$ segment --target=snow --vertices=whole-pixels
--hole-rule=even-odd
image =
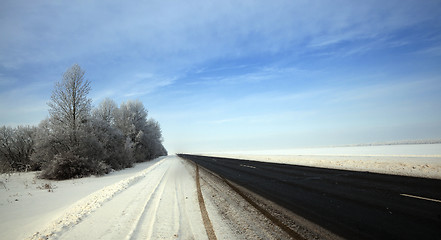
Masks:
[[[175,158],[160,158],[149,162],[138,164],[134,168],[112,173],[102,177],[92,177],[62,181],[53,181],[38,179],[35,172],[25,173],[4,174],[0,175],[0,230],[4,239],[38,239],[47,235],[51,236],[51,239],[58,239],[61,235],[63,239],[107,239],[105,234],[107,227],[99,223],[109,223],[109,219],[115,219],[114,225],[119,227],[115,229],[133,229],[130,234],[146,234],[133,227],[134,219],[123,223],[123,216],[128,210],[137,213],[140,207],[131,203],[145,203],[144,199],[155,199],[155,201],[144,205],[146,209],[153,204],[160,205],[151,209],[163,209],[160,211],[172,211],[168,208],[174,204],[185,204],[188,200],[196,203],[185,208],[174,208],[178,209],[185,209],[186,213],[174,212],[176,219],[169,224],[182,222],[181,227],[177,223],[178,234],[191,234],[198,239],[203,238],[204,229],[200,218],[196,195],[191,193],[196,191],[192,184],[184,185],[190,181],[194,182],[188,172],[178,171],[180,162]],[[167,199],[173,199],[171,205],[163,206],[166,202],[158,200],[162,198]],[[140,221],[151,215],[161,216],[162,213],[149,213],[143,218],[137,219]],[[188,215],[187,221],[180,219],[183,213]],[[161,235],[160,229],[148,234]],[[156,219],[162,225],[169,220]],[[107,214],[113,212],[122,216],[108,216]],[[185,232],[184,229],[194,229],[189,233]],[[105,236],[93,237],[92,233]],[[200,223],[202,226],[191,226]],[[124,237],[129,233],[123,232]],[[132,217],[131,213],[126,215]]]
[[[180,158],[171,156],[136,165],[134,168],[112,173],[102,177],[93,177],[62,181],[52,181],[35,178],[36,173],[5,174],[1,175],[0,231],[2,232],[2,239],[169,239],[208,239],[200,209],[197,191],[195,165]],[[274,225],[227,186],[224,181],[213,177],[204,170],[200,170],[201,189],[207,211],[214,228],[217,239],[287,239],[286,234]]]
[[[198,199],[194,165],[178,157],[171,156],[136,165],[134,168],[112,173],[102,177],[93,177],[62,181],[50,181],[36,178],[36,173],[5,174],[1,175],[0,194],[0,229],[3,239],[168,239],[208,239],[201,213]],[[260,236],[266,239],[276,239],[284,234],[279,232],[272,237],[274,226],[237,196],[221,181],[212,180],[203,172],[201,176],[202,195],[206,198],[206,207],[211,221],[216,228],[215,233],[218,239],[244,239],[248,236]],[[239,232],[245,226],[247,231]],[[217,198],[220,193],[223,197]]]
[[[264,151],[247,151],[223,153],[203,153],[203,155],[212,156],[237,158],[241,159],[290,164],[319,167],[360,171],[364,171],[389,174],[420,177],[441,179],[441,144],[406,144],[404,145],[355,146],[349,147],[327,147],[288,149]]]

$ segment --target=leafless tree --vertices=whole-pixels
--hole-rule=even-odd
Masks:
[[[91,99],[87,98],[90,91],[90,81],[84,79],[84,72],[76,63],[65,72],[61,81],[56,84],[51,97],[51,101],[48,103],[50,116],[48,122],[42,122],[41,126],[36,135],[39,142],[36,146],[34,155],[32,159],[36,164],[40,166],[42,171],[40,176],[51,179],[62,179],[86,176],[93,174],[102,174],[108,172],[109,167],[102,161],[103,149],[102,144],[99,142],[89,126],[91,107]]]
[[[88,97],[90,90],[90,81],[84,79],[84,72],[76,63],[65,72],[61,81],[56,83],[49,104],[49,118],[41,122],[38,128],[21,128],[13,129],[4,127],[0,129],[0,169],[28,169],[28,165],[36,170],[41,170],[41,177],[51,179],[62,179],[104,174],[110,171],[132,166],[134,162],[146,161],[167,154],[167,152],[162,144],[162,133],[158,122],[152,119],[147,119],[147,112],[141,101],[129,101],[118,107],[112,99],[106,99],[95,109],[91,110],[91,101]]]
[[[2,126],[0,129],[0,164],[4,169],[7,165],[12,170],[20,171],[24,171],[29,170],[30,166],[30,159],[31,155],[34,151],[34,142],[33,135],[35,131],[35,127],[25,126],[19,126],[15,128]]]
[[[68,130],[71,143],[77,143],[77,132],[81,123],[87,120],[91,109],[91,100],[87,96],[90,90],[90,81],[84,79],[84,72],[79,65],[75,64],[67,70],[64,74],[61,82],[57,82],[53,91],[50,102],[48,104],[50,108],[49,111],[51,123]]]

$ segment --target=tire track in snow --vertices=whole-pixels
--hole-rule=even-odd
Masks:
[[[187,168],[187,163],[175,157],[168,157],[154,168],[149,170],[146,176],[134,182],[124,190],[110,198],[98,208],[83,217],[76,223],[69,225],[57,232],[53,231],[46,235],[36,234],[36,239],[61,239],[65,240],[88,239],[192,239],[208,239],[201,216],[194,176],[195,176],[194,167]],[[93,193],[85,198],[85,202],[89,202]],[[78,202],[74,206],[84,206]],[[138,176],[138,173],[134,173],[133,177]]]
[[[197,192],[197,188],[195,180],[195,168],[186,161],[179,158],[180,166],[176,171],[175,184],[175,189],[176,203],[179,210],[179,228],[177,232],[177,237],[180,239],[207,239],[205,228],[203,225],[203,220],[200,213],[200,209],[198,201]],[[200,224],[196,221],[189,220],[196,214],[200,220]]]
[[[179,194],[179,193],[183,194],[182,193],[181,191],[182,187],[179,181],[175,178],[174,182],[175,184],[175,208],[177,208],[178,214],[179,216],[183,216],[188,217],[184,214],[186,213],[182,211],[183,207],[180,201]],[[177,228],[176,230],[175,228],[175,232],[177,232],[177,236],[181,236],[182,234],[182,229],[181,229],[183,224],[182,217],[179,218],[179,222]],[[185,202],[183,203],[184,207],[185,207]]]
[[[175,158],[167,174],[168,175],[164,191],[156,196],[155,197],[160,199],[159,204],[156,208],[154,215],[147,216],[149,220],[153,222],[152,226],[150,228],[152,230],[150,235],[144,235],[150,237],[150,239],[207,239],[203,223],[199,210],[196,187],[193,178],[182,164],[182,161]],[[196,224],[195,217],[200,218],[200,224]]]
[[[155,215],[150,217],[154,222],[152,228],[152,234],[150,235],[150,239],[162,239],[175,238],[182,237],[180,232],[182,216],[179,207],[179,200],[176,194],[182,189],[178,189],[177,178],[178,180],[180,172],[183,168],[179,168],[179,162],[175,160],[174,164],[169,168],[167,181],[165,184],[165,188],[161,195],[155,196],[160,200],[156,208]]]
[[[144,224],[146,220],[150,220],[148,226],[146,235],[148,236],[147,239],[150,239],[152,234],[154,219],[148,217],[152,216],[152,211],[156,213],[159,203],[160,198],[157,195],[161,196],[164,190],[167,179],[166,177],[169,170],[169,167],[164,173],[155,188],[146,199],[147,200],[141,212],[137,218],[135,222],[134,226],[127,235],[126,239],[139,239],[143,229],[145,229]],[[153,202],[153,207],[151,206]]]
[[[163,169],[167,168],[161,180],[156,186],[154,193],[150,194],[148,202],[145,208],[140,215],[139,220],[130,234],[126,239],[205,239],[206,237],[201,216],[199,211],[195,212],[190,209],[199,210],[196,187],[195,185],[189,189],[190,184],[195,182],[187,170],[183,167],[182,162],[175,158],[166,163],[168,165],[163,165]],[[198,216],[200,220],[200,226],[194,218]],[[195,193],[193,197],[189,195]],[[193,187],[194,191],[191,190]]]
[[[163,159],[132,177],[127,178],[109,186],[97,191],[83,199],[66,211],[63,215],[53,222],[48,225],[45,229],[40,232],[37,232],[32,236],[27,239],[40,239],[57,238],[59,234],[78,224],[86,217],[98,209],[106,202],[110,200],[125,190],[137,183],[147,175],[147,174],[155,169],[164,162],[165,158]]]

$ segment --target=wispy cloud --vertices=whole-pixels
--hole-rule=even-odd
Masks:
[[[111,78],[104,84],[101,82],[97,82],[96,84],[98,88],[97,90],[93,89],[93,97],[94,101],[99,101],[107,97],[114,98],[118,101],[124,101],[128,99],[138,99],[149,95],[159,91],[163,88],[173,84],[177,78],[172,76],[166,76],[155,74],[148,72],[138,72],[134,73],[124,74],[118,76],[114,76]]]
[[[288,79],[301,78],[307,76],[317,75],[320,71],[320,70],[311,71],[294,67],[280,67],[276,65],[272,66],[252,67],[251,68],[243,67],[241,72],[231,71],[231,68],[227,68],[220,73],[214,70],[212,71],[208,70],[204,71],[205,75],[210,74],[207,76],[198,76],[198,74],[193,76],[196,80],[191,79],[185,84],[190,86],[199,85],[215,85],[223,86],[228,85],[247,85],[258,84],[258,83],[271,81],[273,82],[282,79]]]
[[[150,73],[137,73],[133,78],[133,79],[126,82],[125,92],[124,97],[133,97],[145,95],[150,93],[160,88],[173,84],[176,78],[170,77],[162,77],[154,75]]]
[[[8,33],[8,37],[0,40],[2,55],[0,62],[4,67],[19,66],[28,62],[44,62],[51,63],[65,59],[72,59],[101,54],[128,54],[134,56],[140,55],[153,57],[157,60],[181,64],[228,56],[244,56],[252,52],[279,52],[308,40],[311,46],[323,46],[360,39],[372,39],[378,36],[387,34],[391,31],[423,21],[427,17],[421,14],[414,14],[414,10],[419,4],[408,2],[404,4],[400,1],[391,1],[379,8],[379,2],[373,1],[355,4],[349,1],[343,1],[339,4],[307,1],[279,1],[271,4],[262,2],[246,1],[239,3],[228,1],[213,2],[199,1],[191,1],[184,4],[167,4],[161,1],[150,1],[143,4],[125,4],[121,6],[118,1],[66,3],[27,3],[19,1],[13,4],[4,1],[1,8],[9,10],[2,13],[8,21],[2,21],[0,28]]]

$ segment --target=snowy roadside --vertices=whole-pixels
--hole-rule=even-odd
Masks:
[[[60,216],[66,211],[75,203],[102,189],[125,180],[127,184],[135,180],[133,177],[138,176],[146,169],[161,161],[163,157],[152,161],[138,164],[135,167],[111,173],[107,175],[99,177],[91,177],[60,181],[54,181],[38,179],[35,172],[6,174],[0,174],[0,231],[4,239],[23,239],[44,228],[47,223],[53,221]],[[118,191],[118,187],[123,188],[122,184],[113,189],[107,189],[109,194],[113,191]]]
[[[420,177],[441,179],[441,144],[417,144],[415,145],[396,145],[374,146],[340,147],[312,148],[292,149],[265,151],[218,153],[202,153],[201,155],[221,157],[226,157],[251,160],[318,167],[372,172],[399,175]]]

